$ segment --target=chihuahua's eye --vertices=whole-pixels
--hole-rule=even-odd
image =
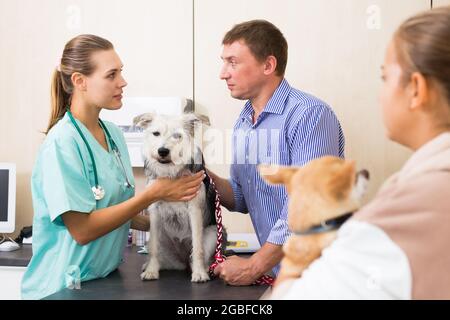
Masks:
[[[156,132],[158,131],[152,133],[154,134],[152,135],[156,136],[160,136],[160,132]]]
[[[178,140],[182,138],[182,135],[179,133],[174,133],[173,135],[173,139],[174,138]]]

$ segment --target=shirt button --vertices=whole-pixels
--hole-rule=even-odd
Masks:
[[[250,184],[250,179],[248,179],[248,184]]]

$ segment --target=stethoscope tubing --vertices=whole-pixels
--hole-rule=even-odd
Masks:
[[[70,119],[79,134],[84,142],[86,146],[93,165],[93,169],[95,186],[91,189],[93,190],[95,199],[98,200],[102,199],[104,195],[104,189],[99,185],[98,176],[96,165],[93,153],[91,148],[85,137],[70,111],[67,107],[67,112]],[[99,123],[102,128],[106,134],[108,140],[111,147],[112,151],[117,159],[122,170],[126,180],[125,184],[127,188],[134,188],[134,185],[131,184],[126,173],[126,171],[122,161],[120,152],[116,144],[112,138],[108,130],[105,125],[101,119],[99,119]]]
[[[79,134],[83,140],[88,150],[93,166],[94,177],[95,187],[99,187],[98,178],[95,160],[93,154],[93,153],[85,137],[70,111],[71,110],[67,110],[67,112],[72,122]]]

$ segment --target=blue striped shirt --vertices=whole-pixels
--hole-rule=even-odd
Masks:
[[[235,124],[232,139],[232,162],[230,172],[230,183],[233,190],[235,204],[234,211],[249,213],[260,244],[267,242],[279,245],[284,244],[290,234],[287,223],[287,193],[285,187],[281,185],[269,185],[262,179],[257,170],[257,164],[272,164],[301,166],[313,159],[326,155],[344,157],[344,136],[339,122],[332,110],[327,104],[313,96],[292,88],[284,78],[255,123],[252,120],[254,112],[250,101],[247,101],[240,115]],[[278,275],[279,265],[272,270]]]

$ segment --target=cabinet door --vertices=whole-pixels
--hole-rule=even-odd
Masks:
[[[20,290],[22,277],[26,270],[26,267],[12,267],[0,266],[0,281],[1,285],[0,296],[0,300],[20,300],[21,298]]]
[[[433,7],[437,7],[442,6],[450,5],[450,0],[432,0],[433,6]]]
[[[205,110],[209,114],[213,127],[222,130],[224,142],[245,102],[232,99],[224,82],[219,80],[221,46],[222,37],[234,24],[251,19],[266,19],[278,26],[285,36],[289,45],[289,55],[286,77],[292,86],[317,96],[331,105],[339,118],[343,127],[346,139],[346,157],[356,159],[358,167],[366,168],[372,173],[368,198],[372,196],[386,178],[400,168],[410,153],[403,148],[391,142],[385,137],[380,110],[377,99],[381,83],[380,78],[380,67],[382,63],[385,49],[395,28],[407,17],[419,11],[430,8],[430,0],[373,0],[369,1],[353,0],[319,0],[315,1],[303,0],[230,0],[225,2],[216,0],[194,0],[194,68],[195,84],[194,95],[197,109]],[[244,231],[251,228],[248,217],[227,216],[225,222],[234,230]],[[222,149],[223,157],[215,156],[211,168],[224,176],[228,176],[228,165],[225,154],[230,153],[227,149]],[[230,147],[223,142],[225,148]]]

